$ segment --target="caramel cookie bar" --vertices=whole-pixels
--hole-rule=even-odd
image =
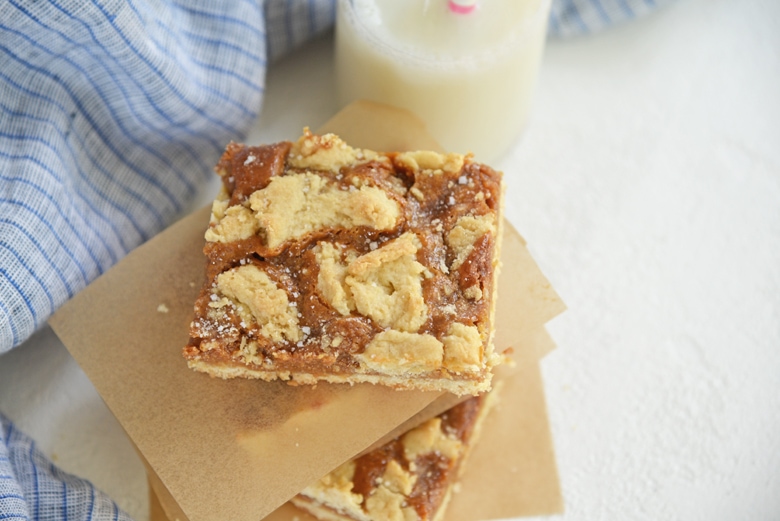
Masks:
[[[182,351],[192,369],[223,378],[244,377],[311,385],[319,381],[342,383],[370,382],[405,389],[440,390],[473,395],[490,388],[492,368],[500,359],[492,345],[501,218],[502,175],[468,156],[423,151],[382,153],[351,147],[335,135],[314,135],[307,130],[295,143],[284,142],[267,146],[229,145],[216,168],[224,184],[213,205],[204,251],[207,258],[206,281],[195,304],[189,344]]]
[[[467,399],[441,415],[426,422],[379,448],[347,462],[304,490],[290,501],[296,506],[325,521],[427,521],[443,519],[444,511],[463,467],[465,457],[476,440],[481,422],[490,407],[493,393]]]

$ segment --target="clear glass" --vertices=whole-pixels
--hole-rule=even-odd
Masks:
[[[449,9],[447,0],[339,0],[336,29],[336,78],[340,102],[344,105],[357,99],[368,99],[408,109],[423,119],[432,135],[449,151],[473,152],[478,160],[488,162],[496,159],[518,139],[526,124],[545,42],[550,0],[481,0],[474,11],[468,14],[458,14]]]

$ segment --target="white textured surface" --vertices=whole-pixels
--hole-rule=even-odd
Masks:
[[[533,253],[569,306],[569,311],[550,326],[560,348],[543,362],[544,373],[568,519],[726,520],[739,519],[780,519],[780,188],[780,3],[774,2],[685,1],[641,22],[592,39],[549,46],[532,130],[509,163],[520,165],[519,175],[511,178],[510,218],[525,234]]]
[[[640,519],[645,520],[780,519],[780,190],[780,3],[775,1],[682,0],[653,16],[597,36],[548,46],[531,127],[518,147],[500,163],[509,178],[508,214],[529,242],[533,254],[570,308],[549,326],[559,348],[542,363],[567,513],[554,520]],[[146,519],[146,490],[142,468],[124,434],[79,368],[47,328],[22,347],[0,358],[0,409],[36,438],[43,450],[65,469],[93,480],[140,521]],[[324,39],[271,68],[265,108],[251,141],[274,140],[295,135],[305,123],[316,129],[336,108],[330,82],[330,40]]]

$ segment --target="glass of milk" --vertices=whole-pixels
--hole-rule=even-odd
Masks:
[[[431,134],[449,151],[473,152],[477,160],[485,162],[496,160],[518,139],[526,124],[545,41],[550,0],[339,0],[336,29],[336,76],[340,102],[344,105],[357,99],[367,99],[408,109],[425,121]]]

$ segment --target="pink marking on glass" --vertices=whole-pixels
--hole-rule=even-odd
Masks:
[[[448,0],[448,6],[451,11],[458,14],[468,14],[472,12],[476,9],[477,1],[467,2],[463,2],[463,0],[459,3],[454,0]]]

